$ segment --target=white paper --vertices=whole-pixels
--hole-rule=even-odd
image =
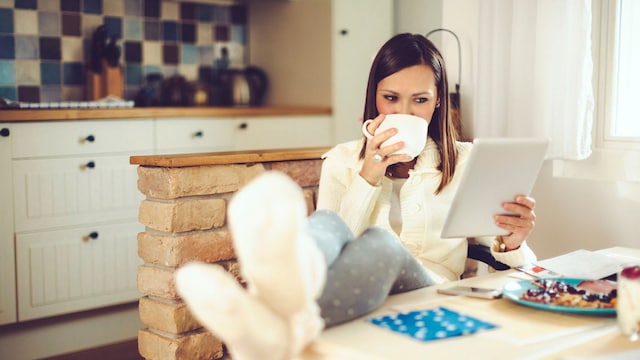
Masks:
[[[565,254],[537,262],[536,265],[567,278],[592,279],[599,279],[604,278],[616,273],[620,267],[621,263],[614,258],[603,254],[582,249]]]

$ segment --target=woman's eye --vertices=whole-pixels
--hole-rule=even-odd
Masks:
[[[419,97],[414,100],[418,103],[424,103],[428,101],[429,100],[425,97]]]
[[[395,101],[397,100],[397,96],[393,95],[385,95],[384,98],[388,101]]]

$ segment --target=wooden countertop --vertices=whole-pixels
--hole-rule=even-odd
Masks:
[[[137,108],[95,109],[32,109],[0,110],[0,122],[54,121],[58,120],[80,120],[146,118],[179,117],[223,117],[254,116],[301,115],[332,115],[331,107],[313,106],[269,106],[267,107],[157,107]]]
[[[220,165],[244,163],[251,163],[281,161],[294,160],[319,159],[331,147],[317,147],[313,148],[279,149],[223,152],[165,155],[130,156],[130,164],[137,165],[157,167],[181,167],[211,165]]]

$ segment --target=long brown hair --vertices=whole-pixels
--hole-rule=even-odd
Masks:
[[[377,84],[384,78],[405,68],[417,65],[428,65],[433,71],[435,76],[438,98],[441,106],[435,108],[428,130],[428,136],[432,138],[437,145],[440,156],[440,163],[438,167],[442,174],[440,183],[435,192],[437,194],[450,182],[455,171],[457,156],[456,144],[457,134],[450,116],[449,107],[448,85],[445,64],[442,56],[434,44],[423,35],[404,33],[395,36],[388,40],[381,48],[373,61],[368,80],[363,119],[372,119],[379,115],[376,105]],[[366,144],[364,141],[360,153],[360,158],[364,157]]]

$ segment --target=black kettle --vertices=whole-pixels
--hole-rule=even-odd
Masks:
[[[261,106],[268,87],[268,78],[265,72],[260,68],[253,66],[249,66],[242,70],[229,70],[227,74],[227,87],[230,105],[235,106]]]

